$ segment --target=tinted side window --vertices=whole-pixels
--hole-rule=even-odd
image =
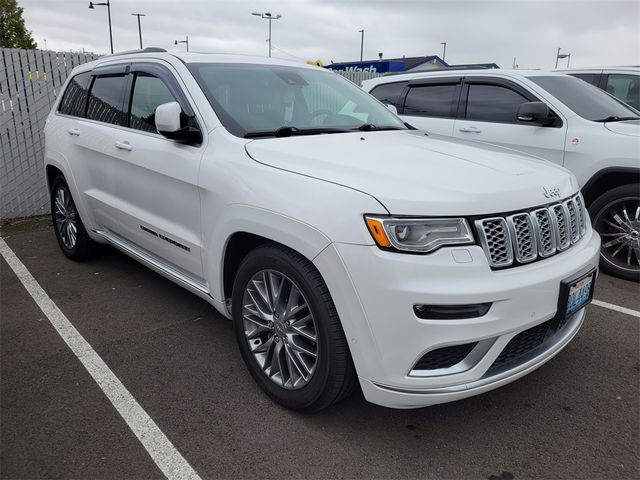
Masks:
[[[600,75],[599,73],[570,73],[570,75],[583,80],[593,85],[596,85]]]
[[[131,100],[131,112],[129,122],[130,127],[136,129],[151,132],[157,132],[155,125],[155,110],[157,106],[170,102],[177,101],[163,81],[159,78],[147,73],[138,73],[136,75],[133,92]]]
[[[91,72],[86,72],[74,76],[69,83],[65,91],[59,106],[58,111],[63,114],[80,117],[84,117],[89,84],[91,79]]]
[[[404,111],[405,115],[454,118],[456,111],[452,108],[454,101],[454,95],[457,85],[451,84],[449,85],[434,85],[414,87],[410,89],[405,100]]]
[[[93,82],[89,96],[86,118],[112,124],[124,126],[125,122],[126,116],[123,110],[123,100],[125,80],[126,77],[121,75],[106,76],[96,77]]]
[[[640,75],[620,74],[609,74],[607,80],[606,91],[636,109],[640,109]]]
[[[517,92],[505,87],[494,85],[471,84],[468,91],[466,115],[467,119],[506,123],[517,123],[517,112],[520,105],[528,100]]]
[[[395,83],[391,83],[379,85],[374,88],[370,93],[372,95],[383,103],[386,104],[393,105],[399,108],[399,100],[400,95],[408,82],[397,82]]]

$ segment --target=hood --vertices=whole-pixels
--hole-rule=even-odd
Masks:
[[[381,202],[391,214],[410,215],[473,215],[498,213],[529,208],[551,202],[559,198],[545,198],[543,187],[559,189],[562,199],[577,191],[577,183],[572,175],[566,170],[539,159],[493,146],[468,142],[407,130],[329,134],[253,140],[245,145],[247,152],[256,162],[338,184],[370,194]]]
[[[629,121],[610,122],[604,123],[605,128],[615,133],[632,136],[640,137],[640,120],[627,120]]]

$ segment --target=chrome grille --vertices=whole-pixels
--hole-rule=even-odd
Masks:
[[[587,214],[582,197],[578,194],[571,198],[564,201],[531,211],[521,212],[504,217],[500,216],[481,219],[475,222],[482,246],[489,260],[491,267],[498,268],[510,266],[517,262],[519,264],[531,262],[537,259],[548,257],[560,251],[564,251],[574,243],[578,242],[586,232],[587,226]]]
[[[567,221],[568,213],[562,204],[557,204],[550,207],[550,209],[556,224],[555,227],[557,249],[561,251],[565,250],[570,246],[571,242]]]
[[[547,257],[556,253],[556,243],[554,231],[554,225],[549,211],[546,207],[535,211],[531,214],[537,231],[538,245],[538,255],[541,257]]]
[[[513,241],[513,246],[516,260],[521,263],[533,261],[537,258],[537,243],[532,220],[528,213],[522,213],[507,217],[507,222],[510,228],[511,234]]]
[[[573,198],[578,215],[579,219],[579,232],[580,236],[584,235],[586,228],[587,223],[586,214],[587,214],[584,205],[582,197],[580,195]]]
[[[580,228],[577,210],[572,198],[564,202],[563,204],[567,211],[569,220],[568,224],[571,241],[573,244],[579,239],[580,235]]]
[[[513,262],[513,251],[511,237],[505,218],[499,217],[482,219],[482,238],[485,251],[491,259],[492,266],[499,267],[511,265]]]

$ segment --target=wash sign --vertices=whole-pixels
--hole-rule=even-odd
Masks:
[[[326,68],[336,71],[343,72],[361,72],[378,73],[380,74],[392,72],[401,72],[405,70],[404,62],[400,61],[389,61],[381,60],[383,61],[367,62],[345,63],[332,64]]]

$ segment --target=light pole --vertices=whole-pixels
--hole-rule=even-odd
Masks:
[[[142,50],[143,46],[141,29],[141,24],[140,17],[142,16],[146,16],[145,14],[141,13],[133,13],[130,15],[135,16],[137,16],[138,27],[139,33],[139,39],[140,47]]]
[[[272,28],[272,20],[276,20],[281,18],[283,17],[279,14],[273,15],[269,12],[261,13],[253,12],[252,14],[253,16],[257,16],[263,19],[268,19],[269,23],[269,33],[268,37],[269,51],[269,57],[271,57],[271,42],[272,34],[271,36]]]
[[[110,49],[112,54],[113,54],[113,50],[112,29],[111,23],[110,8],[110,1],[108,0],[105,2],[95,3],[90,1],[89,4],[89,9],[94,9],[96,5],[97,6],[106,6],[108,11],[109,35],[110,39]]]
[[[447,42],[441,42],[441,45],[443,45],[443,55],[442,60],[445,61],[446,54],[446,50]]]
[[[360,62],[364,61],[363,60],[363,52],[364,38],[364,34],[365,30],[363,29],[362,29],[357,32],[361,33],[361,39],[360,58]]]
[[[555,65],[556,70],[558,67],[558,60],[561,59],[567,58],[567,68],[569,67],[570,57],[571,54],[570,53],[566,54],[560,54],[561,48],[560,46],[557,50]]]
[[[189,52],[189,44],[188,35],[186,35],[185,38],[185,40],[176,40],[175,39],[174,44],[177,45],[181,43],[185,43],[186,45],[186,51]]]

